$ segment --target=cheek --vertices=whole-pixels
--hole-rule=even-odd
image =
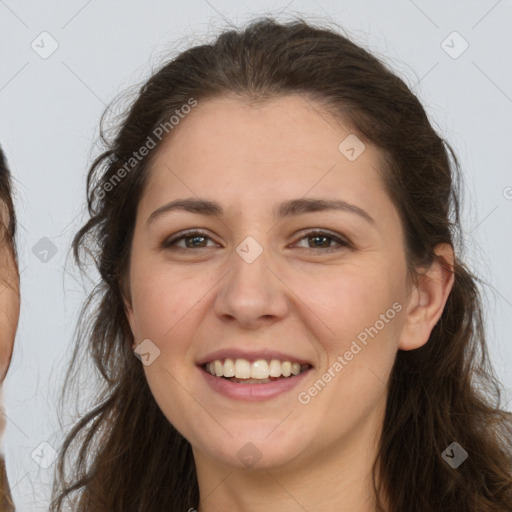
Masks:
[[[198,324],[194,320],[194,311],[199,305],[201,299],[211,287],[201,279],[199,272],[191,276],[185,275],[170,266],[161,266],[153,265],[151,272],[132,272],[131,290],[133,311],[132,329],[137,343],[145,339],[150,339],[160,350],[164,361],[167,356],[182,354],[187,348],[192,329]],[[171,363],[177,359],[170,358]]]
[[[8,250],[4,246],[0,248],[0,379],[4,376],[11,356],[17,327],[19,318],[20,306],[19,283],[19,278],[14,260]]]
[[[158,354],[150,365],[143,367],[149,387],[155,400],[170,422],[179,430],[186,429],[188,415],[187,406],[190,406],[190,396],[189,385],[182,384],[188,380],[183,376],[183,372],[188,370],[185,363],[194,326],[193,307],[198,301],[202,294],[196,293],[188,280],[180,278],[175,270],[167,269],[158,269],[153,265],[153,271],[142,274],[132,273],[132,300],[135,323],[134,335],[137,343],[148,338],[158,349]]]
[[[308,278],[307,285],[299,292],[308,298],[308,304],[322,321],[315,333],[325,354],[326,363],[322,367],[321,381],[312,388],[303,390],[302,403],[310,400],[325,414],[333,418],[335,423],[342,422],[347,411],[364,416],[381,398],[396,355],[403,309],[399,269],[388,263],[368,260],[362,264],[347,265],[336,272],[330,272],[328,279],[318,273],[314,278]],[[323,397],[316,400],[317,394]]]
[[[13,348],[17,325],[18,324],[20,301],[19,296],[16,291],[9,288],[5,288],[0,293],[0,379],[4,376],[7,371]]]
[[[160,267],[140,257],[133,260],[130,278],[132,303],[137,329],[140,335],[148,337],[153,336],[160,338],[167,325],[167,330],[171,327],[169,324],[176,315],[180,305],[183,301],[183,287],[180,287],[180,280],[174,277],[170,269],[166,271]]]
[[[294,291],[314,313],[323,326],[323,343],[328,352],[339,352],[362,332],[379,321],[381,315],[390,310],[388,317],[396,317],[392,306],[400,297],[400,289],[399,280],[392,277],[395,271],[383,262],[368,260],[345,265],[336,270],[331,267],[320,268],[296,280],[293,284]],[[389,327],[395,322],[386,322],[384,330],[389,331]],[[382,327],[381,321],[377,327]]]

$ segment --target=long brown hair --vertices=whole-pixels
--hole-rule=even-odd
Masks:
[[[0,200],[5,204],[5,212],[8,218],[6,223],[2,215],[0,218],[0,242],[8,247],[17,262],[17,251],[15,242],[16,230],[16,218],[12,195],[12,179],[6,158],[1,148],[0,149]]]
[[[13,199],[13,190],[12,179],[7,160],[1,148],[0,149],[0,249],[8,251],[9,258],[12,258],[12,263],[9,264],[9,273],[4,272],[7,269],[2,269],[2,273],[1,284],[2,288],[0,292],[6,287],[14,289],[19,293],[19,279],[18,254],[16,244],[16,227],[17,223]],[[4,374],[0,374],[0,385],[10,365],[10,358]]]
[[[12,195],[12,189],[11,176],[4,153],[0,147],[0,250],[8,250],[14,261],[14,278],[19,280],[19,274],[17,262],[17,251],[15,242],[16,228],[16,219]],[[14,511],[14,506],[11,495],[5,467],[5,462],[0,455],[0,511],[5,512]],[[16,285],[8,279],[2,279],[2,291],[4,286],[11,287]],[[1,418],[0,432],[2,434],[5,420]],[[5,376],[6,375],[0,375],[0,387]],[[9,359],[6,371],[11,363]],[[3,406],[0,403],[0,410]],[[0,412],[3,416],[3,409]]]
[[[481,300],[476,278],[458,258],[463,247],[459,213],[461,177],[458,161],[451,147],[436,133],[419,101],[404,82],[377,58],[334,29],[314,25],[300,18],[281,24],[269,17],[252,21],[246,28],[225,30],[213,43],[191,47],[165,64],[144,84],[111,138],[101,130],[105,151],[92,163],[87,180],[89,219],[72,241],[77,264],[85,268],[84,255],[91,256],[101,278],[84,306],[71,366],[65,383],[76,381],[83,357],[91,357],[102,383],[93,405],[68,434],[61,449],[51,511],[61,511],[68,500],[78,512],[181,511],[198,506],[199,494],[191,446],[164,417],[151,394],[140,362],[132,352],[133,338],[123,306],[123,284],[127,274],[137,206],[148,176],[148,164],[160,146],[154,131],[192,99],[199,101],[234,94],[260,101],[290,94],[303,94],[353,126],[360,137],[380,149],[386,164],[382,174],[386,188],[399,212],[406,237],[407,267],[434,262],[434,247],[441,242],[457,247],[454,285],[443,312],[426,345],[414,351],[399,351],[392,371],[380,449],[373,468],[376,496],[382,488],[389,498],[389,511],[510,511],[512,506],[512,416],[500,408],[500,385],[489,362],[484,333]],[[470,454],[468,460],[454,470],[441,455],[454,440]],[[135,162],[133,156],[150,138],[156,145],[147,156]],[[68,477],[66,466],[68,459],[72,465]]]

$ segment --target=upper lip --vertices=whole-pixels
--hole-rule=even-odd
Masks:
[[[270,360],[274,359],[284,361],[297,362],[301,364],[308,364],[313,367],[311,362],[303,358],[293,355],[278,351],[265,349],[249,351],[238,348],[227,348],[223,349],[220,349],[200,358],[197,363],[200,366],[218,360],[222,360],[227,358],[236,359],[245,359],[250,361],[263,360]]]

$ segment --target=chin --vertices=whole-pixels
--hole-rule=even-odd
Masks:
[[[276,469],[291,465],[302,455],[309,444],[304,433],[303,429],[295,428],[291,429],[292,425],[286,425],[286,419],[281,426],[276,427],[280,422],[261,420],[257,426],[254,421],[238,422],[236,426],[224,423],[226,429],[231,435],[223,431],[219,432],[218,424],[210,427],[219,433],[205,438],[201,435],[192,446],[197,446],[211,458],[226,466],[240,469],[267,470]],[[283,427],[281,432],[276,432]]]

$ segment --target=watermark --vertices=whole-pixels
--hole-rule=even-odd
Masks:
[[[150,152],[162,139],[165,135],[169,134],[172,129],[179,124],[180,120],[184,119],[186,115],[190,113],[193,107],[197,106],[198,102],[193,98],[189,98],[188,102],[183,104],[180,109],[176,109],[173,115],[166,121],[160,123],[146,139],[145,143],[136,151],[133,152],[132,155],[122,167],[121,167],[104,183],[95,192],[96,197],[100,200],[104,198],[106,194],[115,188]]]
[[[512,186],[508,186],[503,189],[503,194],[504,198],[508,200],[512,200]]]
[[[343,154],[348,160],[352,162],[356,160],[364,151],[366,147],[364,143],[354,134],[350,134],[339,144],[338,148],[339,152]]]
[[[362,349],[361,345],[366,346],[368,343],[368,337],[374,338],[404,307],[396,301],[384,314],[380,314],[379,319],[375,322],[373,326],[366,328],[357,335],[357,340],[353,340],[349,349],[345,351],[343,355],[338,355],[336,360],[322,375],[314,384],[305,391],[300,392],[297,397],[299,402],[303,405],[307,405],[320,391],[324,389],[326,385],[344,369],[355,356],[360,353]]]
[[[57,457],[57,451],[48,443],[45,441],[39,444],[31,453],[31,458],[43,469],[47,469],[53,464]]]
[[[58,250],[57,246],[47,237],[42,237],[32,248],[32,252],[42,263],[46,263],[49,261],[57,254]]]
[[[52,35],[45,31],[42,31],[31,43],[31,47],[42,59],[46,60],[58,49],[59,45],[57,41]]]
[[[262,457],[262,453],[252,442],[248,442],[236,453],[239,459],[246,467],[250,468],[254,466]]]
[[[465,38],[457,31],[452,31],[441,43],[441,47],[453,60],[457,59],[469,48],[469,44]]]
[[[443,452],[441,455],[444,460],[454,469],[458,468],[468,457],[468,453],[456,442],[452,442]]]
[[[134,355],[142,362],[144,366],[150,366],[160,355],[160,349],[149,339],[145,339],[135,347],[134,351]]]
[[[249,236],[242,241],[237,247],[236,250],[237,254],[249,264],[253,262],[262,254],[263,250],[261,246],[253,237]]]

